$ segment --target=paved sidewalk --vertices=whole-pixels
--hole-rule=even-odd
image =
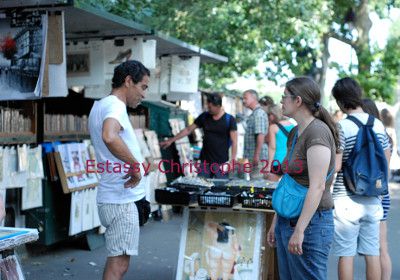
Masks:
[[[174,279],[176,271],[182,220],[182,216],[174,214],[169,221],[158,222],[152,221],[141,230],[140,245],[139,256],[132,258],[131,265],[125,279],[145,280],[156,279],[165,280]],[[27,280],[32,279],[50,280],[63,279],[101,279],[103,269],[106,256],[106,251],[104,247],[93,251],[84,250],[73,243],[67,244],[61,244],[55,248],[47,251],[43,254],[30,257],[22,260],[23,269]],[[400,184],[392,184],[391,188],[392,192],[392,204],[388,222],[389,224],[389,237],[390,251],[393,263],[393,280],[400,280],[400,267],[398,263],[400,255]],[[357,257],[355,264],[355,280],[361,279],[365,279],[365,267],[363,258]],[[336,266],[336,260],[332,256],[329,263],[328,279],[337,279]]]

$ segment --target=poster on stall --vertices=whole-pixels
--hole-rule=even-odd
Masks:
[[[198,83],[200,64],[200,56],[186,57],[174,55],[171,60],[171,67],[170,88],[170,92],[183,93],[198,93]]]
[[[22,193],[21,210],[26,210],[43,206],[42,187],[42,179],[40,178],[31,178],[27,179],[27,186],[23,188],[22,189]]]
[[[88,41],[86,42],[68,42],[67,47],[67,79],[68,87],[94,85],[103,85],[104,83],[103,47],[103,41]]]
[[[133,37],[128,39],[110,40],[104,40],[104,57],[103,61],[104,65],[104,74],[106,80],[112,80],[114,72],[114,68],[125,61],[133,59],[132,56],[132,51],[134,44]]]
[[[170,87],[171,67],[171,56],[164,56],[159,59],[160,71],[160,76],[159,87],[158,89],[160,94],[168,94],[170,91]]]
[[[60,15],[55,14],[49,15],[48,22],[49,20],[48,39],[48,47],[50,51],[49,54],[49,62],[48,71],[49,75],[48,96],[51,97],[65,97],[68,95],[67,78],[66,49],[64,18],[64,13],[63,11]]]
[[[156,40],[148,40],[141,38],[126,38],[124,39],[108,40],[104,41],[104,62],[105,78],[111,80],[113,76],[114,72],[114,68],[120,64],[128,60],[137,60],[141,62],[146,68],[151,69],[156,69]]]
[[[181,240],[177,274],[177,280],[198,279],[210,279],[214,280],[221,279],[228,280],[251,279],[259,279],[261,238],[263,225],[262,213],[234,212],[198,211],[185,209],[184,216],[184,223]]]
[[[0,18],[0,100],[12,100],[33,99],[41,96],[46,57],[47,25],[47,15],[43,15],[36,11],[30,12],[14,12],[4,18]]]
[[[70,219],[69,230],[69,236],[71,236],[80,233],[82,230],[83,205],[83,191],[74,191],[76,192],[72,192],[71,197]]]

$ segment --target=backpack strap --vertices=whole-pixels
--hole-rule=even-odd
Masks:
[[[355,123],[359,128],[363,126],[364,126],[364,124],[357,118],[351,115],[350,115],[346,118],[348,119]],[[375,119],[372,115],[369,115],[368,118],[368,120],[366,124],[365,124],[366,126],[370,126],[372,127],[374,123]]]
[[[371,126],[372,127],[374,123],[375,119],[372,115],[369,115],[368,120],[366,125],[369,126]]]
[[[296,129],[296,131],[292,141],[292,145],[290,150],[289,155],[288,161],[292,160],[291,159],[294,148],[297,141],[298,133],[298,129]]]
[[[357,118],[351,115],[350,115],[346,118],[348,119],[357,125],[359,128],[363,126],[364,124]]]
[[[227,113],[225,113],[226,124],[228,131],[228,146],[230,147],[232,145],[232,141],[230,137],[230,129],[229,129],[230,127],[231,115]]]
[[[225,113],[226,125],[228,128],[229,130],[230,125],[231,115],[227,113]]]
[[[330,172],[328,174],[326,178],[326,180],[327,182],[334,173],[335,168],[332,168]]]
[[[289,133],[283,125],[278,122],[276,123],[280,130],[283,132],[286,137],[288,137]]]

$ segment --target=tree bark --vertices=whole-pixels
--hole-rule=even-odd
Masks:
[[[368,0],[362,0],[359,6],[357,6],[357,10],[355,11],[356,17],[354,24],[358,34],[354,49],[357,55],[358,61],[358,69],[359,73],[365,71],[369,72],[371,65],[371,53],[369,41],[369,33],[372,26],[372,22],[369,16]]]
[[[330,54],[329,51],[329,33],[325,33],[322,38],[323,44],[323,51],[321,60],[322,66],[320,70],[320,74],[319,78],[318,83],[320,87],[321,95],[321,102],[323,102],[324,101],[325,93],[326,71],[327,72]]]

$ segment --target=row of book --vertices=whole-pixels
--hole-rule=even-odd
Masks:
[[[45,123],[45,132],[64,132],[68,131],[75,132],[83,132],[88,133],[88,116],[84,115],[80,116],[69,114],[65,115],[57,114],[45,114],[44,125]],[[146,128],[146,115],[130,115],[129,118],[133,128],[142,128],[142,129]]]
[[[3,133],[14,133],[31,131],[32,127],[32,123],[31,119],[26,117],[22,114],[21,115],[20,110],[8,108],[0,108],[0,132]]]
[[[65,115],[57,114],[45,114],[44,119],[44,126],[46,132],[66,132],[70,131],[73,132],[77,132],[88,133],[88,118],[86,115],[80,116],[69,114]]]
[[[145,129],[146,127],[146,116],[144,115],[130,115],[129,118],[133,128],[138,129]]]

